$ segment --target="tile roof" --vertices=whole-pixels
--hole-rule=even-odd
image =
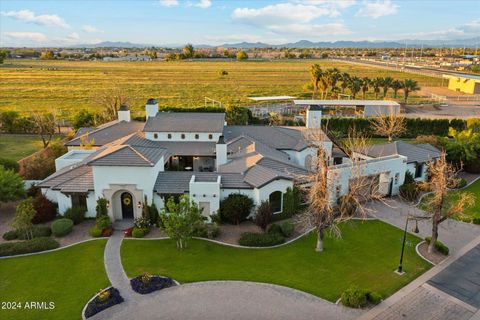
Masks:
[[[265,185],[274,180],[281,179],[292,180],[294,179],[275,170],[257,164],[248,170],[245,175],[244,181],[256,188],[260,188]]]
[[[85,193],[94,190],[94,186],[92,168],[83,164],[76,167],[68,167],[58,171],[47,178],[37,185],[38,187],[45,188],[51,188],[54,190],[59,190],[66,193]]]
[[[394,141],[396,142],[389,143],[372,145],[367,147],[365,152],[367,156],[374,157],[374,158],[379,157],[399,154],[407,157],[407,162],[410,163],[415,162],[420,163],[424,163],[440,156],[440,151],[434,147],[428,144],[419,144],[417,145],[408,143],[401,141]]]
[[[69,146],[80,146],[82,143],[82,137],[85,137],[88,132],[88,139],[94,141],[94,146],[102,146],[126,136],[135,132],[143,130],[144,122],[134,121],[127,122],[125,121],[113,121],[93,129],[87,128],[81,129],[84,134],[80,135],[75,135],[73,139],[69,141],[64,145]]]
[[[158,173],[154,188],[154,191],[161,194],[182,194],[189,191],[189,185],[192,175],[195,175],[197,181],[202,181],[215,182],[218,176],[221,175],[221,188],[242,189],[250,189],[253,187],[246,183],[242,174],[234,173],[202,172],[168,171],[164,171]]]
[[[174,112],[158,112],[155,117],[149,117],[145,125],[144,130],[146,132],[222,132],[225,124],[225,113],[216,113]]]
[[[92,166],[130,166],[134,167],[139,166],[153,166],[164,156],[168,154],[165,149],[157,148],[135,147],[127,145],[114,145],[106,148],[100,152],[99,152],[87,163]]]

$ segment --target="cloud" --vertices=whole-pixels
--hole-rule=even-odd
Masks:
[[[376,19],[383,16],[392,15],[398,12],[399,5],[393,3],[389,0],[378,0],[374,1],[365,1],[363,7],[358,10],[355,16],[364,17],[370,17]]]
[[[32,23],[39,25],[52,26],[54,27],[69,28],[69,25],[62,18],[57,15],[35,15],[34,11],[26,10],[22,10],[18,11],[10,11],[6,12],[2,11],[0,16],[10,17],[22,21]]]
[[[187,2],[187,7],[196,7],[204,9],[209,8],[212,4],[211,0],[200,0],[197,2]]]
[[[230,35],[210,36],[206,36],[205,39],[206,41],[223,44],[224,43],[249,42],[263,42],[271,44],[278,44],[285,43],[288,39],[280,38],[269,38],[267,39],[263,37],[258,35],[246,34],[228,34]]]
[[[279,4],[270,5],[260,8],[236,8],[232,14],[232,18],[238,21],[258,25],[266,25],[279,22],[280,21],[295,22],[299,21],[308,22],[323,16],[338,16],[339,12],[335,8],[322,7],[311,5],[288,3],[281,3]]]
[[[71,32],[68,36],[67,34],[67,39],[70,40],[78,40],[80,39],[80,35],[79,37],[78,33],[74,32],[72,34]]]
[[[43,42],[47,40],[47,38],[43,33],[33,32],[5,32],[4,35],[9,38],[11,39],[32,41],[39,42]]]
[[[159,1],[160,5],[167,7],[172,7],[177,6],[179,5],[179,1],[177,0],[161,0]]]
[[[295,0],[294,2],[308,5],[323,6],[331,7],[335,8],[344,9],[349,7],[355,5],[357,1],[355,0]]]
[[[291,34],[299,36],[306,36],[315,37],[321,35],[344,35],[353,33],[342,23],[313,24],[292,23],[287,25],[272,25],[267,28],[272,31],[278,33]]]
[[[411,33],[401,33],[394,36],[398,39],[403,39],[407,38],[411,39],[438,40],[446,40],[464,38],[477,37],[480,32],[480,19],[476,19],[478,20],[473,20],[462,25],[454,27],[451,27],[441,30],[426,31]]]
[[[85,25],[83,26],[82,27],[82,31],[89,33],[97,33],[102,31],[93,26],[89,25]]]

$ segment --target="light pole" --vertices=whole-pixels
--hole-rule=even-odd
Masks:
[[[403,270],[403,259],[407,233],[408,223],[411,220],[415,220],[415,227],[412,231],[415,233],[419,233],[418,222],[418,220],[425,220],[430,218],[428,217],[423,217],[419,216],[407,215],[404,231],[403,237],[401,254],[399,264],[397,269],[396,272],[397,273],[401,275],[404,273]]]

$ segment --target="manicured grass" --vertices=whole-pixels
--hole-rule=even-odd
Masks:
[[[8,60],[0,67],[0,78],[2,82],[0,89],[0,111],[13,109],[25,113],[31,110],[47,110],[55,105],[60,117],[69,118],[79,109],[86,108],[93,110],[98,108],[98,93],[117,82],[131,98],[131,107],[134,115],[144,115],[144,104],[149,97],[159,98],[159,106],[178,106],[182,107],[203,106],[205,97],[219,100],[223,103],[239,105],[252,104],[248,96],[291,95],[298,97],[311,97],[311,92],[304,90],[302,86],[310,81],[309,67],[314,63],[318,63],[324,68],[336,67],[355,76],[382,77],[389,76],[399,79],[411,78],[419,81],[420,86],[432,86],[441,84],[441,79],[404,72],[397,72],[369,66],[364,66],[329,60],[296,60],[250,61],[241,62],[233,61],[128,62],[76,61]],[[219,75],[222,70],[228,71],[228,75]],[[369,94],[367,98],[373,98],[373,94]]]
[[[103,253],[106,240],[94,240],[54,252],[25,257],[13,258],[0,260],[0,301],[18,302],[22,304],[22,310],[8,310],[0,309],[0,319],[57,319],[61,320],[68,319],[80,319],[82,309],[88,300],[101,289],[110,286],[104,269],[103,258]],[[38,310],[24,309],[25,302],[50,302],[54,302],[55,306],[54,310]]]
[[[353,285],[379,292],[385,298],[430,268],[429,264],[415,254],[415,245],[421,240],[409,234],[404,258],[405,276],[399,276],[393,272],[397,268],[401,247],[402,231],[388,224],[378,221],[353,221],[341,226],[343,238],[339,239],[327,238],[325,244],[325,251],[319,254],[314,251],[316,238],[314,234],[310,234],[293,243],[280,248],[259,250],[234,248],[200,240],[192,240],[185,251],[178,251],[172,240],[151,240],[147,241],[129,240],[124,241],[121,249],[123,266],[130,278],[145,272],[173,277],[181,283],[212,280],[244,280],[277,284],[302,290],[331,301],[336,301],[344,290]]]
[[[0,157],[15,160],[17,161],[43,148],[43,144],[41,139],[38,135],[8,134],[0,134]],[[54,138],[54,140],[58,140],[60,138]]]
[[[475,202],[474,206],[466,208],[463,215],[466,215],[468,221],[468,218],[475,218],[480,219],[480,180],[477,180],[476,182],[464,189],[460,191],[450,191],[447,197],[447,201],[451,201],[457,199],[460,193],[464,192],[468,192],[473,193],[475,198]],[[430,211],[427,206],[428,196],[424,197],[419,205],[419,208],[426,211]],[[457,218],[456,216],[452,218]]]

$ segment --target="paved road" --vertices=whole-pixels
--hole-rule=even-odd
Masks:
[[[348,320],[357,318],[364,311],[351,309],[339,306],[306,293],[288,288],[267,284],[231,281],[212,281],[187,284],[169,288],[151,294],[145,295],[138,299],[115,306],[100,313],[91,319],[105,319],[126,320],[137,319],[148,320],[152,319],[213,320],[273,320],[291,319],[314,320]]]

